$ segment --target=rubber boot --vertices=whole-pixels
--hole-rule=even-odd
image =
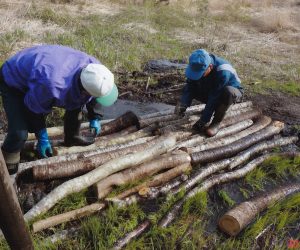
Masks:
[[[66,111],[64,118],[64,131],[65,139],[64,137],[65,146],[85,146],[93,144],[95,142],[95,138],[91,136],[89,137],[80,135],[80,127],[82,119],[82,115],[81,110],[76,110],[70,111]]]
[[[7,152],[2,149],[3,156],[6,163],[7,168],[10,175],[17,173],[20,160],[20,152],[11,153]]]
[[[206,134],[210,137],[214,136],[219,132],[220,128],[220,124],[223,119],[225,116],[226,112],[228,109],[230,105],[221,104],[216,108],[213,120],[209,127],[206,130]]]

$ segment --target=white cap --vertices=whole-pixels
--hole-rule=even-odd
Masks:
[[[92,96],[97,97],[101,97],[109,95],[109,94],[115,86],[114,81],[114,76],[110,70],[106,67],[104,65],[91,63],[87,65],[84,69],[82,69],[80,77],[83,88]]]

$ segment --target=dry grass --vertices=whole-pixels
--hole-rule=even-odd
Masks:
[[[290,9],[285,8],[283,9],[273,7],[265,9],[263,12],[257,14],[256,16],[252,17],[251,23],[256,27],[258,31],[262,32],[267,33],[277,32],[291,30],[296,32],[298,28],[296,23],[292,20],[293,11]]]

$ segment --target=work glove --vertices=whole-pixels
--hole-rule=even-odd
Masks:
[[[193,130],[197,132],[202,133],[207,129],[207,123],[203,122],[200,118],[192,127]]]
[[[101,130],[101,125],[100,120],[96,119],[92,119],[94,120],[90,120],[90,122],[89,126],[92,133],[96,136],[98,136],[100,134]]]
[[[179,103],[179,104],[176,105],[174,112],[174,114],[179,116],[182,117],[183,117],[185,112],[187,108],[188,107],[184,105]]]
[[[51,145],[49,140],[48,135],[46,128],[42,128],[38,133],[36,133],[37,140],[38,138],[37,149],[38,153],[41,158],[46,158],[52,156],[53,153]]]

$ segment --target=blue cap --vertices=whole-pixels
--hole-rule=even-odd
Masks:
[[[206,50],[202,49],[200,49],[194,51],[189,58],[189,63],[185,73],[187,78],[191,79],[192,80],[198,80],[201,78],[208,67],[212,62],[211,58]]]

